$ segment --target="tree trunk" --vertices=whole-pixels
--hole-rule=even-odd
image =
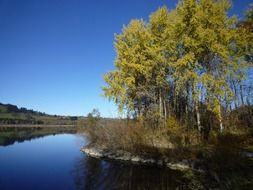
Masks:
[[[225,98],[224,96],[225,100],[225,113],[228,113],[229,105],[229,103],[227,99],[227,93],[225,93]]]
[[[164,104],[164,115],[165,121],[166,123],[167,115],[167,110],[166,101],[165,98],[163,102]]]
[[[237,98],[238,96],[236,87],[235,82],[236,81],[232,81],[232,86],[233,84],[235,98],[234,99],[235,108],[236,110],[238,106],[237,103]]]
[[[162,97],[161,89],[159,89],[159,111],[160,119],[162,119],[163,112],[163,108]]]
[[[220,132],[223,132],[224,127],[223,126],[222,119],[221,118],[219,119],[220,125]]]
[[[197,126],[200,133],[201,130],[201,124],[200,119],[200,115],[198,107],[198,103],[196,103],[195,106],[196,113],[197,121]]]
[[[251,103],[250,103],[251,89],[252,89],[251,86],[249,86],[246,99],[247,104],[249,107]]]
[[[188,105],[187,102],[185,106],[186,118],[185,122],[186,122],[188,128],[188,121],[189,115],[188,111],[189,113],[188,109]]]
[[[243,88],[241,84],[240,85],[240,96],[242,105],[244,105],[243,92]]]
[[[219,116],[218,114],[219,119],[220,131],[221,132],[223,132],[224,127],[223,126],[222,119],[221,106],[220,104],[219,106]]]
[[[186,98],[185,110],[186,116],[186,121],[185,121],[187,125],[188,128],[189,124],[189,106],[188,108],[189,104],[189,83],[187,83],[187,88],[186,86],[187,90],[186,88],[187,91]]]

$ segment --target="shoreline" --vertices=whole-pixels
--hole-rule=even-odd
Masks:
[[[185,171],[190,170],[197,172],[203,173],[205,172],[203,160],[199,160],[199,159],[196,160],[184,159],[176,161],[172,161],[167,157],[160,158],[156,159],[152,157],[152,154],[150,157],[144,156],[146,157],[143,156],[120,150],[114,151],[109,151],[99,147],[87,145],[81,148],[81,152],[88,155],[88,156],[99,159],[105,159],[119,161],[127,163],[142,165],[154,165],[160,167],[165,167],[169,168],[173,170]],[[253,158],[253,152],[249,152],[245,151],[243,153],[245,157],[252,158]]]
[[[115,152],[102,149],[103,148],[85,146],[81,148],[81,151],[91,157],[101,159],[106,159],[125,162],[141,165],[153,165],[161,167],[165,167],[169,168],[173,170],[178,170],[182,171],[191,170],[201,172],[205,171],[201,169],[196,167],[197,163],[197,161],[192,161],[184,159],[180,161],[176,162],[173,162],[166,158],[155,159],[151,157],[148,158],[146,157],[130,153],[125,151],[119,150]]]
[[[76,125],[64,124],[0,124],[0,129],[3,128],[72,128],[76,127]]]

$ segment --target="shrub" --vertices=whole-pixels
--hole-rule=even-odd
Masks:
[[[169,150],[175,150],[175,148],[182,149],[182,147],[191,146],[189,145],[197,144],[196,140],[193,139],[196,138],[196,132],[188,130],[182,125],[174,118],[170,118],[172,119],[168,120],[165,127],[158,127],[156,128],[144,126],[142,122],[136,121],[119,120],[112,122],[104,122],[100,121],[96,126],[89,125],[86,130],[91,145],[95,146],[99,146],[100,148],[118,151],[121,150],[144,155],[151,154],[156,155],[160,155],[167,154]]]

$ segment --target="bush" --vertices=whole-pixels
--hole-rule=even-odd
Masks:
[[[174,118],[171,118],[167,123],[165,127],[160,127],[156,128],[144,126],[142,122],[134,121],[119,120],[112,122],[111,121],[102,123],[102,120],[95,126],[89,125],[86,129],[91,146],[97,146],[103,149],[114,150],[116,151],[121,150],[144,155],[159,155],[168,154],[168,150],[182,149],[182,147],[191,146],[189,145],[197,144],[197,141],[193,139],[196,137],[196,132],[189,131]]]

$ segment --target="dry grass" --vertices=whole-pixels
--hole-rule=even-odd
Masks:
[[[99,122],[95,125],[90,126],[86,128],[86,133],[90,142],[90,145],[97,146],[106,150],[115,151],[121,150],[145,156],[165,156],[174,159],[189,159],[194,160],[199,159],[203,159],[203,157],[208,157],[217,153],[226,157],[226,153],[229,156],[235,156],[246,147],[253,145],[252,134],[248,129],[238,128],[229,128],[221,134],[219,132],[213,131],[210,133],[210,137],[208,141],[203,141],[203,139],[196,129],[188,128],[172,117],[168,120],[166,124],[161,127],[153,128],[152,126],[148,127],[140,122],[136,121],[117,120],[113,122]]]
[[[174,150],[180,150],[179,152],[184,150],[184,148],[198,144],[197,132],[194,130],[189,130],[184,126],[179,123],[176,119],[172,118],[168,120],[166,126],[159,127],[155,128],[151,126],[147,127],[145,124],[145,128],[141,122],[135,121],[118,120],[112,124],[111,122],[101,124],[101,123],[86,128],[86,132],[88,135],[89,140],[91,145],[100,147],[104,149],[112,150],[121,150],[139,154],[140,155],[151,155],[156,156],[160,155],[171,154],[171,152],[177,152]]]

